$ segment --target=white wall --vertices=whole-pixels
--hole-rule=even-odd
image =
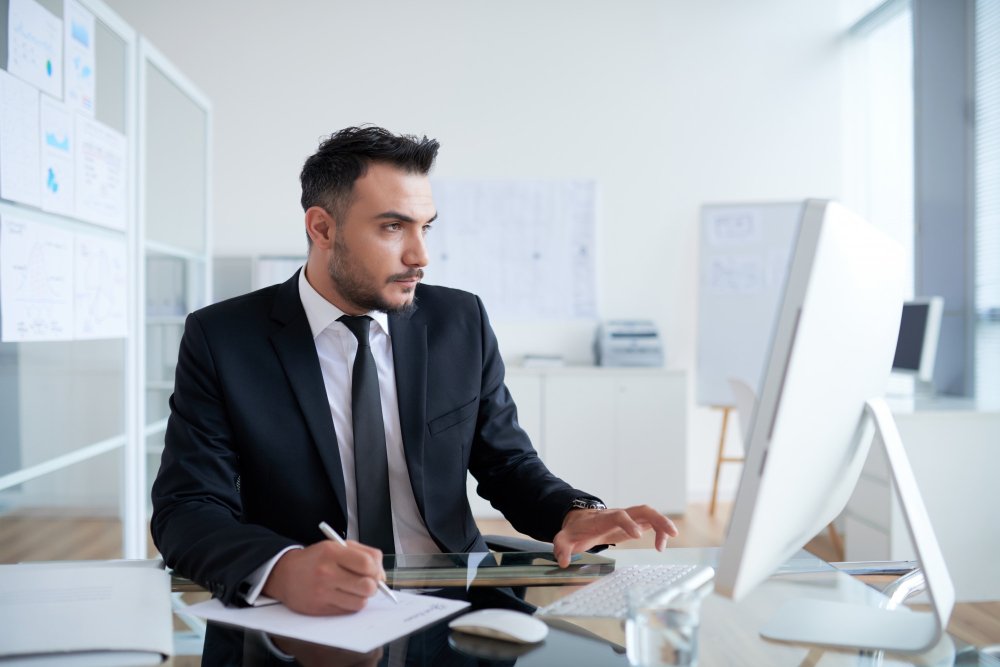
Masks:
[[[760,0],[750,3],[715,0],[545,0],[405,2],[215,0],[105,0],[211,97],[215,113],[214,178],[215,254],[300,254],[304,248],[297,174],[321,136],[346,125],[373,122],[391,129],[434,136],[443,143],[435,176],[479,178],[596,178],[602,193],[599,307],[603,317],[651,316],[664,333],[669,367],[693,369],[695,355],[697,210],[702,203],[741,200],[781,200],[838,195],[842,188],[841,93],[838,4],[827,0]],[[564,353],[571,361],[589,362],[593,322],[528,325],[495,321],[505,356],[514,359],[528,351]],[[719,414],[696,408],[690,423],[689,487],[693,499],[708,497]],[[731,495],[736,467],[724,484]]]

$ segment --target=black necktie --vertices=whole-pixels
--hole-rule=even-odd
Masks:
[[[386,445],[377,371],[369,340],[370,316],[344,316],[338,319],[347,326],[358,340],[358,349],[353,368],[352,391],[352,419],[354,443],[355,477],[359,541],[389,554],[395,552],[392,526]]]

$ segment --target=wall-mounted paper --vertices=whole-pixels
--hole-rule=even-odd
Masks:
[[[62,48],[63,42],[62,21],[33,0],[9,0],[8,25],[8,65],[7,70],[57,99],[61,99],[63,94],[62,71]]]
[[[65,78],[65,101],[70,109],[93,117],[95,110],[95,81],[96,71],[94,43],[95,18],[93,14],[87,10],[76,0],[65,0],[64,8]]]
[[[76,161],[75,165],[76,185],[76,216],[86,220],[118,229],[125,229],[127,220],[126,210],[127,198],[127,142],[125,136],[95,120],[77,115],[76,120]]]
[[[0,319],[2,323],[0,334],[4,342],[25,341],[68,340],[73,337],[73,234],[58,227],[5,214],[0,221]]]
[[[105,238],[77,232],[75,237],[74,288],[74,339],[86,339],[124,337],[127,333],[127,253],[124,238]]]
[[[41,167],[40,171],[42,195],[41,203],[44,210],[67,215],[73,215],[75,211],[74,190],[74,121],[73,116],[62,103],[43,96],[41,103],[40,123],[41,151]]]
[[[41,192],[37,175],[40,171],[39,122],[40,93],[35,88],[0,69],[0,198],[40,207]]]
[[[426,272],[428,282],[472,291],[482,298],[493,318],[534,318],[563,319],[596,317],[596,183],[589,181],[460,181],[443,180],[432,183],[439,219],[427,238],[431,260]]]

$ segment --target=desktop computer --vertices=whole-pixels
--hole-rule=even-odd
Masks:
[[[750,420],[744,469],[715,579],[715,592],[739,600],[773,573],[841,512],[855,486],[874,435],[885,447],[899,499],[927,580],[932,612],[894,611],[827,601],[799,599],[784,608],[760,630],[763,636],[778,641],[915,653],[933,646],[941,637],[954,603],[954,590],[892,418],[883,398],[897,345],[904,297],[904,256],[899,244],[834,201],[809,200],[804,207],[758,401]]]

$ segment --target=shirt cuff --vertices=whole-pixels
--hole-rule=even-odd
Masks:
[[[272,558],[258,568],[245,579],[241,588],[249,591],[244,594],[244,599],[249,606],[263,606],[277,603],[278,601],[260,594],[273,568],[279,559],[286,553],[291,550],[304,548],[299,545],[293,545],[285,548],[279,552]]]

